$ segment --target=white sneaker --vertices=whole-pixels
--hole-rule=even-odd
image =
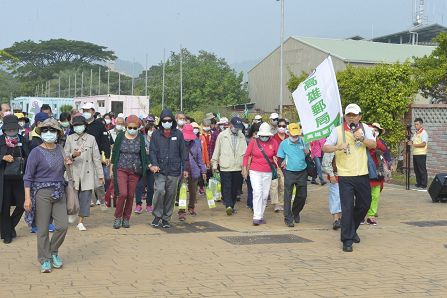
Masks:
[[[96,203],[96,205],[99,205],[97,206],[101,205],[101,204],[100,200],[97,200]]]
[[[75,215],[68,215],[68,222],[71,224],[75,223],[77,218],[77,216]]]
[[[105,205],[107,204],[101,204],[100,207],[102,211],[105,211],[109,208]]]
[[[83,223],[79,223],[77,226],[77,229],[80,231],[86,231],[87,230],[85,226],[84,227]]]

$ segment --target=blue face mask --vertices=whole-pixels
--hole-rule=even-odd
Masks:
[[[83,117],[87,120],[91,119],[92,118],[92,114],[89,112],[84,112],[83,115]]]
[[[138,134],[138,129],[127,129],[127,131],[130,135],[134,135]]]
[[[266,142],[271,138],[268,136],[261,136],[259,137],[262,142]]]
[[[85,125],[77,125],[79,126],[74,126],[74,128],[73,128],[75,132],[75,133],[80,134],[82,134],[85,130]]]
[[[42,133],[41,136],[42,140],[47,143],[55,143],[57,140],[57,133],[47,132],[46,133]]]

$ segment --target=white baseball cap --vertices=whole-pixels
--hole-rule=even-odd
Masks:
[[[262,116],[261,115],[257,115],[253,118],[256,120],[262,120]]]
[[[271,113],[270,118],[271,119],[278,119],[279,117],[278,113]]]
[[[95,110],[94,104],[90,102],[87,102],[86,104],[85,102],[81,108],[82,109],[91,109]]]
[[[125,119],[125,115],[123,113],[119,113],[117,116],[117,118],[120,118]]]
[[[220,118],[219,122],[216,124],[228,124],[229,122],[228,118],[224,117]]]
[[[348,104],[350,105],[346,106],[345,111],[345,115],[349,114],[350,113],[357,115],[358,115],[362,112],[361,111],[360,107],[356,104]]]

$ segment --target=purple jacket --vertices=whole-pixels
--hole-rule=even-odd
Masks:
[[[201,148],[200,140],[198,141],[196,140],[192,142],[192,145],[186,145],[186,148],[188,152],[190,166],[186,168],[192,178],[195,179],[199,178],[202,173],[206,173],[206,168],[203,162]]]

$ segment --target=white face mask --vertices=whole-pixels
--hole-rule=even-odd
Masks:
[[[280,127],[278,129],[278,133],[285,133],[286,132],[286,128]]]
[[[115,127],[116,130],[121,131],[125,128],[121,125],[117,124]]]
[[[185,121],[181,119],[177,121],[178,126],[182,127],[183,125],[184,127]]]
[[[107,124],[108,126],[111,122],[111,120],[109,119],[105,119],[106,126]]]
[[[201,131],[197,128],[194,128],[193,130],[194,134],[197,134]]]
[[[298,141],[299,137],[297,136],[290,136],[289,139],[294,143]]]

